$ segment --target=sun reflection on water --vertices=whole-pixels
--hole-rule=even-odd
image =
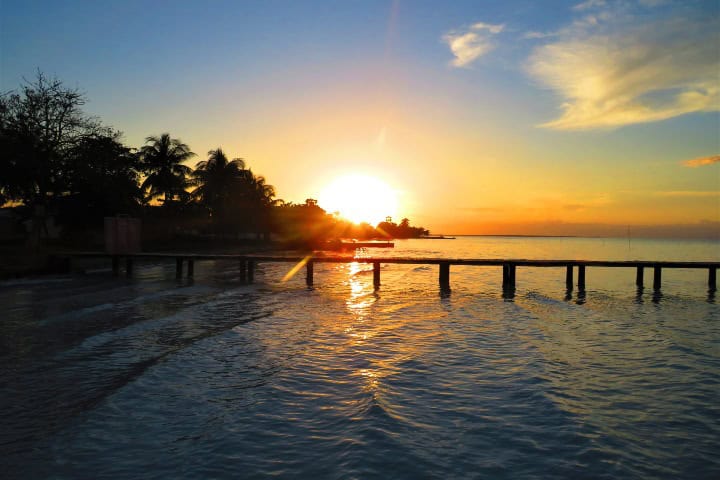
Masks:
[[[349,310],[359,318],[363,319],[368,315],[370,307],[377,301],[377,297],[374,293],[374,287],[365,274],[372,271],[372,267],[368,264],[354,262],[347,265],[348,275],[348,281],[350,288],[350,295],[346,301],[346,305]]]

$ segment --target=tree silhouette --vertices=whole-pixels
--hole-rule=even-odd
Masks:
[[[208,152],[208,159],[197,163],[196,168],[192,173],[192,183],[195,187],[191,196],[210,211],[214,227],[221,230],[236,231],[267,232],[269,227],[269,208],[274,204],[275,188],[268,184],[263,176],[256,176],[250,169],[246,169],[245,161],[239,158],[230,160],[219,146],[218,148]]]
[[[6,198],[23,201],[27,205],[45,205],[54,197],[66,195],[70,181],[69,154],[84,139],[95,136],[112,135],[112,130],[102,126],[99,120],[84,114],[81,107],[86,103],[85,96],[79,90],[67,88],[56,78],[49,78],[39,71],[34,82],[26,81],[19,90],[0,94],[0,148],[3,153],[0,159],[0,189]]]
[[[399,225],[392,222],[391,217],[387,217],[385,221],[378,224],[376,229],[380,236],[387,238],[416,238],[428,235],[429,231],[422,227],[414,227],[410,225],[410,220],[406,218],[402,219]]]
[[[194,171],[184,163],[195,155],[187,145],[165,133],[159,136],[149,136],[138,152],[122,144],[120,133],[83,113],[84,95],[76,89],[68,89],[58,80],[38,72],[36,79],[21,86],[18,90],[0,94],[0,204],[10,201],[20,201],[19,211],[32,220],[31,244],[35,244],[41,237],[41,229],[48,233],[46,217],[53,216],[65,226],[86,228],[99,225],[103,216],[127,213],[144,217],[148,226],[155,227],[155,238],[169,238],[179,231],[198,231],[210,226],[215,230],[234,234],[240,232],[260,234],[279,233],[300,245],[322,245],[327,238],[371,238],[380,236],[406,238],[428,234],[426,229],[411,226],[407,218],[397,225],[389,218],[375,229],[366,224],[358,226],[328,214],[318,206],[316,200],[308,199],[303,206],[275,199],[276,191],[263,176],[254,174],[240,158],[229,160],[221,148],[209,151],[207,160],[198,162]],[[160,198],[163,206],[147,205],[148,200]]]
[[[192,184],[197,187],[191,194],[215,216],[221,216],[229,207],[233,197],[247,187],[248,172],[245,168],[244,159],[236,158],[230,161],[220,147],[216,149],[208,152],[208,159],[197,163],[196,167],[192,174]]]
[[[147,193],[148,200],[162,196],[165,205],[177,198],[182,200],[188,197],[187,189],[190,185],[188,178],[193,169],[181,163],[196,155],[183,143],[178,139],[172,139],[168,133],[164,133],[160,137],[150,136],[146,138],[146,144],[139,150],[142,170],[147,175],[141,186],[142,190]]]
[[[245,171],[245,176],[242,189],[235,198],[238,206],[238,218],[244,225],[244,229],[252,232],[268,234],[270,227],[270,209],[274,202],[275,190],[273,186],[268,184],[263,176],[254,175],[252,171],[249,169]]]
[[[247,177],[249,185],[249,198],[253,206],[260,208],[268,207],[274,205],[275,190],[273,186],[266,183],[266,179],[260,175],[257,176],[253,174],[251,170],[248,170],[249,174]]]
[[[120,142],[120,135],[116,133],[108,136],[99,135],[83,138],[69,153],[68,172],[69,182],[68,195],[62,198],[62,220],[68,223],[79,224],[93,223],[105,216],[113,216],[119,213],[138,213],[142,198],[142,193],[139,186],[139,166],[138,155]]]

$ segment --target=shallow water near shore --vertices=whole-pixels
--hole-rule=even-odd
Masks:
[[[371,264],[316,264],[314,288],[305,287],[303,271],[287,282],[280,282],[290,265],[260,264],[254,285],[240,285],[238,265],[227,261],[196,262],[194,279],[175,280],[174,263],[150,262],[136,266],[133,279],[113,278],[108,268],[80,275],[0,283],[0,423],[0,454],[7,478],[666,478],[717,478],[720,473],[720,322],[720,311],[704,270],[664,270],[662,292],[636,291],[634,269],[589,268],[586,292],[565,292],[564,268],[518,268],[515,298],[502,299],[500,267],[451,267],[451,293],[439,292],[437,266],[383,265],[381,289],[373,290]],[[474,258],[719,261],[718,242],[608,239],[461,237],[455,240],[397,240],[395,249],[366,250],[360,255]]]

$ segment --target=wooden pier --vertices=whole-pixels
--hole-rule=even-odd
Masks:
[[[571,292],[576,285],[580,292],[584,292],[586,287],[586,269],[593,267],[602,267],[635,269],[635,283],[638,288],[644,288],[644,269],[652,269],[653,275],[652,289],[657,291],[661,289],[663,269],[698,269],[707,271],[707,285],[710,292],[717,291],[717,270],[720,266],[720,262],[621,261],[497,259],[473,259],[366,257],[358,258],[347,256],[277,256],[214,254],[142,253],[127,255],[113,255],[95,252],[66,254],[71,258],[109,258],[112,262],[113,273],[119,276],[121,259],[125,260],[126,276],[132,276],[134,260],[176,260],[176,278],[182,278],[185,264],[187,267],[187,277],[192,278],[194,274],[194,262],[202,260],[224,260],[238,262],[241,283],[253,283],[256,265],[260,263],[295,263],[295,269],[305,268],[307,285],[314,285],[314,264],[319,263],[371,263],[373,267],[373,286],[378,289],[381,284],[381,264],[438,265],[440,290],[450,291],[450,266],[477,266],[502,267],[502,285],[503,293],[512,296],[517,284],[517,267],[532,268],[565,267],[565,288]],[[574,280],[574,271],[577,271],[577,285]]]

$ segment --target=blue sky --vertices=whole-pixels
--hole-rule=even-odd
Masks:
[[[87,110],[124,133],[127,144],[140,147],[145,137],[167,131],[187,142],[200,157],[217,146],[246,159],[256,172],[264,174],[285,200],[304,201],[334,177],[352,169],[381,178],[397,189],[402,212],[438,230],[469,232],[488,224],[623,223],[638,224],[720,222],[719,198],[720,110],[720,6],[717,1],[630,0],[465,2],[379,1],[315,2],[296,1],[192,2],[48,2],[3,0],[0,21],[1,89],[16,89],[23,77],[32,78],[37,68],[87,92]],[[707,159],[700,167],[687,167],[682,161]]]

